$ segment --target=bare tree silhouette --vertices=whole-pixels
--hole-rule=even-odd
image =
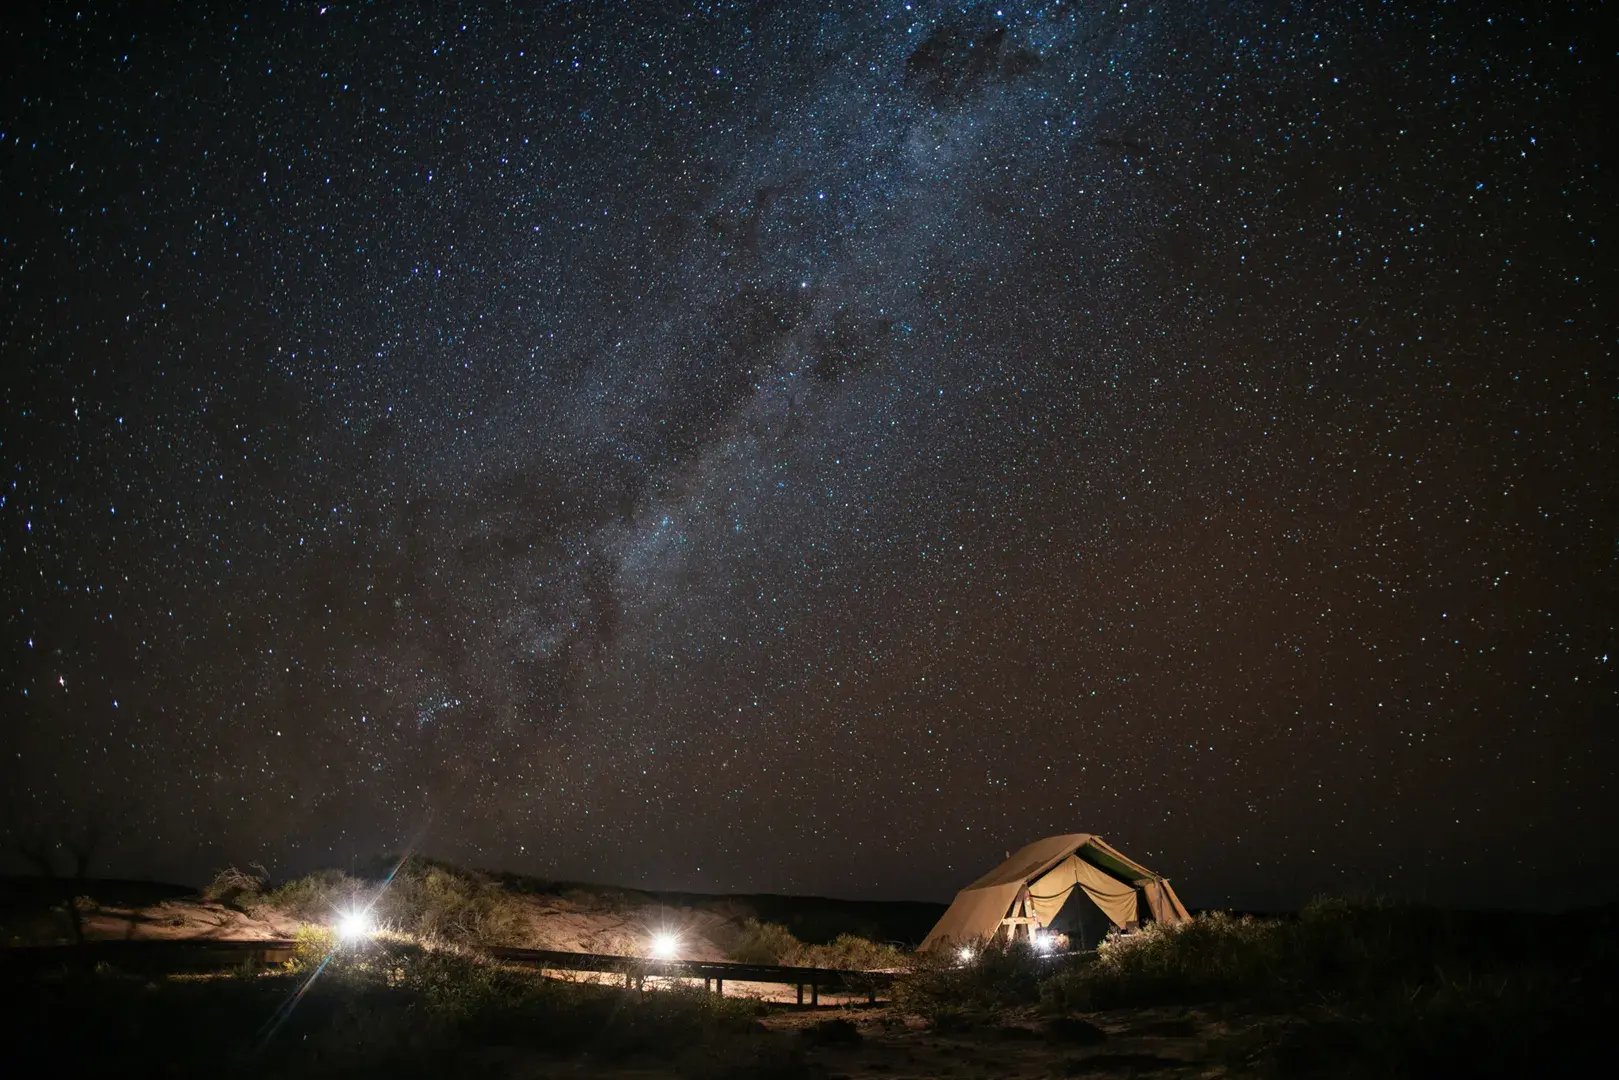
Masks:
[[[84,943],[83,913],[78,902],[80,887],[88,878],[89,870],[107,838],[107,829],[99,817],[91,815],[72,828],[51,824],[38,824],[18,830],[14,835],[13,847],[21,858],[48,880],[75,883],[65,901],[73,941],[77,946]]]

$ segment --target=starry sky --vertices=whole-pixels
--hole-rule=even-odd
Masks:
[[[951,5],[874,4],[202,5],[161,15],[86,2],[5,15],[0,82],[0,763],[8,830],[95,818],[118,828],[100,870],[197,881],[229,861],[290,873],[408,846],[477,866],[650,887],[940,899],[1032,837],[1093,830],[1175,880],[1190,905],[1289,906],[1321,890],[1370,891],[1443,903],[1560,906],[1619,895],[1615,441],[1612,106],[1614,43],[1597,5],[1164,3]]]

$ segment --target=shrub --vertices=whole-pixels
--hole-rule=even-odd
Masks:
[[[909,962],[908,954],[889,944],[875,942],[859,936],[845,933],[839,935],[827,945],[801,947],[798,963],[810,966],[856,971],[888,970],[905,967]]]
[[[1520,972],[1492,979],[1439,980],[1401,993],[1333,998],[1284,1021],[1275,1021],[1227,1039],[1222,1047],[1237,1069],[1251,1075],[1432,1077],[1436,1075],[1507,1076],[1574,1074],[1578,1065],[1593,1066],[1612,1057],[1604,1020],[1614,1001],[1600,1002],[1559,975]]]
[[[757,1027],[758,1003],[744,999],[719,997],[696,988],[676,987],[644,993],[596,984],[556,982],[508,968],[463,948],[445,944],[426,945],[402,935],[384,933],[358,945],[343,945],[333,952],[320,980],[353,996],[385,991],[403,995],[402,1002],[451,1042],[490,1042],[570,1053],[586,1048],[621,1056],[646,1051],[678,1050],[717,1036],[750,1031]]]
[[[370,898],[367,883],[336,870],[323,870],[284,883],[263,895],[264,903],[300,920],[322,924],[329,923],[337,913],[354,906],[363,906]]]
[[[375,909],[378,918],[412,934],[461,942],[487,944],[519,944],[526,940],[526,909],[522,903],[498,883],[486,877],[429,863],[407,861],[381,896]]]
[[[1285,950],[1284,926],[1278,922],[1214,911],[1180,924],[1153,923],[1129,935],[1111,935],[1098,946],[1095,956],[1046,980],[1041,989],[1041,999],[1050,1008],[1084,1010],[1119,1006],[1192,1001],[1256,991],[1274,979]]]
[[[324,925],[339,913],[354,907],[368,907],[379,925],[417,936],[466,944],[522,944],[526,942],[526,909],[523,902],[487,876],[448,867],[425,859],[407,859],[387,883],[362,880],[334,870],[322,871],[289,881],[264,895],[264,902],[295,918]]]
[[[1054,1010],[1079,1010],[1237,998],[1291,1005],[1303,998],[1338,1001],[1394,997],[1413,1001],[1441,986],[1529,972],[1546,964],[1540,956],[1522,950],[1497,916],[1389,904],[1378,900],[1322,899],[1309,903],[1296,919],[1263,919],[1212,911],[1179,925],[1154,924],[1129,935],[1109,936],[1090,959],[1043,982],[1041,1000]]]
[[[330,949],[330,939],[311,927],[301,937],[309,961],[325,960],[316,979],[309,970],[271,974],[157,977],[71,971],[30,984],[30,993],[0,1012],[0,1035],[27,1072],[107,1076],[143,1061],[166,1076],[389,1077],[482,1075],[500,1070],[489,1047],[509,1047],[545,1054],[608,1060],[638,1055],[683,1061],[697,1057],[720,1068],[753,1061],[768,1043],[798,1054],[799,1040],[758,1038],[758,1003],[693,991],[637,992],[614,987],[557,983],[507,968],[452,946],[427,947],[396,934]]]
[[[307,972],[319,966],[336,949],[337,939],[335,931],[325,926],[305,925],[297,928],[294,934],[293,956],[287,963],[288,970],[294,972]]]
[[[799,941],[785,926],[749,918],[731,952],[732,959],[745,963],[774,964],[823,968],[851,972],[843,980],[846,989],[858,993],[883,990],[884,983],[858,973],[903,968],[909,963],[907,955],[893,946],[874,942],[852,934],[840,934],[829,944],[813,945]]]
[[[969,961],[949,949],[917,954],[911,960],[908,973],[894,985],[894,1001],[898,1006],[940,1028],[963,1028],[985,1023],[1006,1009],[1030,1004],[1038,999],[1041,978],[1047,969],[1047,962],[1022,942],[1007,945],[995,943],[976,951]]]
[[[798,964],[798,958],[805,946],[782,924],[763,922],[750,918],[745,923],[741,934],[731,951],[731,958],[739,962],[757,964]]]
[[[250,864],[246,870],[231,866],[221,869],[203,890],[201,895],[205,901],[219,903],[249,914],[260,902],[269,877],[268,872],[259,864]]]

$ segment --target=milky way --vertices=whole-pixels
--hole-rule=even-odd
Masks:
[[[12,824],[97,818],[119,826],[106,870],[195,879],[232,860],[289,872],[411,846],[474,865],[650,886],[937,898],[1041,834],[1094,830],[1175,879],[1189,903],[1274,906],[1341,889],[1475,903],[1558,903],[1613,895],[1615,810],[1615,437],[1612,294],[1611,47],[1591,42],[1595,8],[1198,5],[928,5],[559,5],[530,12],[307,5],[143,18],[90,5],[7,19],[0,152],[4,772]]]

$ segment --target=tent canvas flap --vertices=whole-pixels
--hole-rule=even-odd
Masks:
[[[1044,926],[1051,924],[1076,887],[1101,909],[1115,926],[1122,928],[1137,921],[1137,895],[1135,886],[1111,877],[1075,855],[1071,855],[1029,885],[1030,897],[1035,914]]]

